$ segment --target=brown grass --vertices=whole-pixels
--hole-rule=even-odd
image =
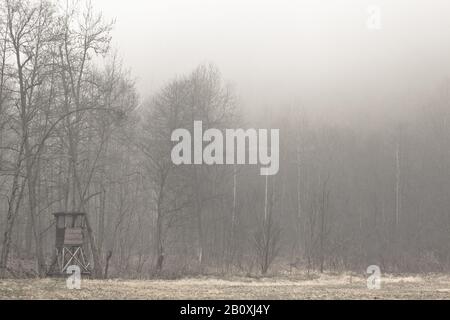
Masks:
[[[256,299],[423,299],[450,299],[450,275],[384,276],[382,280],[382,286],[380,290],[368,290],[365,277],[345,275],[318,275],[314,277],[300,276],[291,276],[259,279],[239,278],[220,279],[216,278],[195,278],[176,280],[83,280],[80,290],[67,290],[65,279],[0,280],[0,299]]]

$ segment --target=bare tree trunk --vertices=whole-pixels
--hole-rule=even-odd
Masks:
[[[94,235],[90,222],[89,216],[86,214],[85,218],[86,222],[86,227],[88,236],[94,264],[94,267],[93,274],[95,278],[102,278],[102,269],[100,257],[96,244],[95,236]]]
[[[268,212],[268,177],[266,174],[265,181],[265,197],[264,214],[264,224],[267,220]]]
[[[297,244],[297,251],[295,252],[297,260],[301,251],[303,233],[302,226],[303,220],[302,205],[301,182],[301,171],[302,167],[301,160],[301,152],[300,141],[297,141],[297,148],[296,152],[297,162],[297,173],[296,177],[297,197],[297,209],[296,230],[298,235],[296,240]]]
[[[229,244],[229,253],[228,264],[230,265],[232,264],[235,257],[237,247],[236,230],[236,222],[237,200],[237,168],[235,165],[233,168],[233,199],[231,217],[230,239],[227,241]]]
[[[326,234],[325,226],[326,222],[326,215],[328,204],[328,192],[327,187],[328,181],[328,177],[327,177],[322,186],[320,203],[320,257],[319,255],[320,261],[320,272],[323,273],[324,269],[325,251],[324,253],[325,248],[324,245]]]
[[[106,257],[105,268],[105,269],[103,277],[105,279],[109,278],[108,277],[109,263],[113,253],[112,253],[111,249],[110,252],[109,250]]]
[[[106,192],[105,188],[102,184],[101,186],[102,190],[100,194],[100,200],[99,198],[100,204],[99,212],[98,229],[98,234],[99,238],[98,243],[99,250],[102,251],[103,249],[104,242],[105,224],[105,218],[106,198]]]
[[[400,156],[400,143],[398,140],[396,147],[396,185],[395,192],[396,196],[395,213],[395,225],[396,229],[398,228],[400,220],[401,207],[400,182],[401,177]]]
[[[199,188],[200,184],[198,176],[197,168],[194,168],[194,186],[195,192],[194,190],[195,196],[195,215],[197,226],[198,243],[197,254],[198,262],[202,268],[204,261],[204,238],[202,222],[202,201]]]
[[[37,261],[38,273],[41,277],[45,275],[46,269],[45,259],[43,251],[42,242],[40,234],[40,229],[38,221],[37,212],[38,203],[37,202],[36,190],[37,176],[35,167],[36,163],[33,158],[29,144],[28,140],[29,138],[27,129],[24,124],[23,128],[24,132],[24,142],[25,160],[27,179],[28,194],[29,212],[29,219],[32,229],[32,234],[34,239],[35,245],[35,252]],[[26,118],[24,115],[23,122],[26,123]]]
[[[21,159],[23,151],[23,148],[21,148],[17,162],[16,170],[14,176],[12,186],[12,191],[10,196],[8,200],[8,209],[6,223],[6,228],[3,236],[1,256],[0,257],[0,278],[5,278],[8,260],[11,245],[12,233],[16,218],[18,214],[24,191],[25,181],[19,184],[19,177],[21,166]]]
[[[164,259],[163,233],[163,212],[164,190],[166,178],[166,174],[161,172],[159,191],[158,189],[157,210],[156,233],[156,239],[155,243],[156,247],[156,263],[155,268],[157,275],[162,271]]]
[[[16,55],[18,74],[20,95],[21,115],[22,135],[24,150],[26,175],[27,175],[28,196],[29,204],[29,214],[30,222],[32,227],[33,237],[35,241],[35,247],[39,277],[45,275],[45,263],[41,240],[39,233],[39,227],[36,220],[36,210],[37,206],[36,193],[36,178],[35,169],[33,171],[34,161],[39,155],[33,155],[31,151],[29,139],[30,139],[29,132],[29,116],[27,102],[27,97],[23,74],[23,64],[20,57],[20,50],[17,46],[15,49]]]

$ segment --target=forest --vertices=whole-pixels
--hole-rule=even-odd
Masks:
[[[106,19],[97,8],[52,0],[0,0],[0,278],[46,277],[55,248],[55,212],[86,212],[86,248],[95,278],[124,278],[128,279],[177,278],[185,276],[234,274],[247,276],[270,275],[305,270],[321,273],[351,271],[363,273],[369,265],[378,265],[386,273],[450,272],[450,86],[445,80],[426,104],[406,116],[395,116],[375,128],[363,117],[358,126],[313,120],[302,103],[272,105],[251,113],[241,102],[237,90],[213,62],[204,63],[185,74],[175,75],[153,94],[145,97],[138,93],[135,79],[112,44],[113,20]],[[203,129],[279,129],[279,171],[276,175],[261,176],[259,165],[239,164],[220,165],[198,164],[175,165],[171,159],[172,131],[183,127],[193,133],[195,121],[202,121]]]

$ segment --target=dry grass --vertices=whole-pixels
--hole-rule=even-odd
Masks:
[[[384,276],[382,280],[382,288],[378,290],[368,290],[366,286],[366,279],[360,276],[346,275],[323,275],[314,277],[298,276],[256,279],[242,278],[219,279],[213,278],[199,278],[176,280],[83,280],[81,290],[68,290],[64,279],[18,280],[0,280],[0,299],[7,299],[450,299],[450,276],[446,275],[408,276]]]

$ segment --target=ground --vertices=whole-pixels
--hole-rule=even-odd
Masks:
[[[176,280],[82,280],[81,290],[68,290],[65,279],[44,279],[0,280],[0,299],[252,299],[400,299],[450,299],[450,275],[437,275],[383,276],[380,290],[368,290],[366,278],[347,274],[341,275],[328,275],[310,276],[292,276],[256,279],[252,278],[232,278],[222,279],[206,277]]]

